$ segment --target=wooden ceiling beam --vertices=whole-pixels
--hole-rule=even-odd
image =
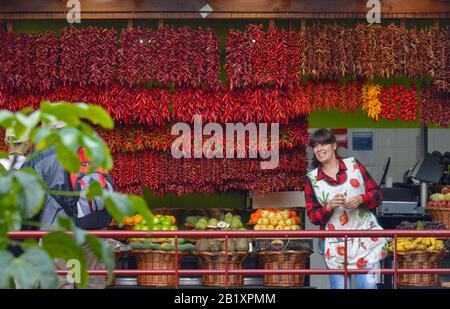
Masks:
[[[81,12],[81,19],[281,19],[285,20],[300,19],[366,19],[366,13],[351,12],[292,12],[220,12],[215,11],[209,14],[206,18],[202,18],[198,12]],[[20,12],[10,13],[0,12],[0,20],[27,20],[60,19],[66,19],[66,12]],[[428,13],[424,12],[410,13],[381,13],[381,19],[450,19],[450,11],[448,12],[442,12]]]

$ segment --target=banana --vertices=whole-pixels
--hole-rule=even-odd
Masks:
[[[435,249],[435,247],[433,246],[431,246],[426,249],[426,250],[431,252],[432,251],[436,250]]]
[[[424,240],[422,239],[424,238],[420,237],[416,239],[415,238],[414,242],[417,246],[419,244]]]
[[[436,238],[430,238],[430,240],[431,246],[435,247],[436,245]]]

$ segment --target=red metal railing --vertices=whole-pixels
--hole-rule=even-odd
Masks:
[[[397,237],[427,237],[450,238],[450,230],[384,230],[362,231],[349,230],[327,231],[308,230],[298,231],[110,231],[101,230],[97,231],[88,231],[88,233],[104,238],[175,238],[176,240],[180,237],[185,238],[225,238],[225,251],[228,255],[228,238],[317,238],[336,237],[345,238],[344,269],[287,269],[279,270],[257,269],[228,270],[228,259],[225,259],[225,270],[178,269],[178,241],[175,242],[175,270],[114,270],[114,276],[141,275],[176,275],[176,289],[179,284],[179,276],[184,275],[201,275],[226,274],[224,286],[228,288],[228,275],[236,274],[245,275],[286,274],[317,275],[344,274],[345,289],[347,286],[347,277],[352,274],[365,274],[369,272],[376,272],[380,274],[394,274],[394,289],[397,289],[397,275],[402,274],[413,274],[417,273],[430,274],[450,274],[450,268],[432,269],[424,269],[398,268],[397,250],[396,241]],[[349,237],[378,237],[391,238],[395,240],[393,248],[393,269],[348,269],[347,260],[347,243]],[[42,238],[48,231],[19,231],[7,233],[10,238]],[[107,270],[89,270],[89,275],[107,275]],[[57,270],[58,275],[68,274],[68,270]]]

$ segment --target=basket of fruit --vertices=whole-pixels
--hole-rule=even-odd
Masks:
[[[305,269],[310,255],[312,252],[309,250],[293,250],[289,251],[283,251],[259,252],[258,254],[261,260],[263,268],[268,270],[301,269]],[[268,274],[264,276],[264,286],[281,287],[304,286],[304,275],[288,274]]]
[[[179,269],[182,258],[185,256],[195,248],[192,244],[183,242],[185,240],[180,238],[178,241],[178,261],[175,251],[175,243],[172,241],[167,241],[161,244],[160,243],[144,241],[145,242],[134,242],[130,243],[132,250],[129,252],[136,257],[137,265],[137,269],[148,270],[172,270]],[[159,287],[168,286],[175,286],[177,278],[175,275],[137,275],[137,281],[138,285]]]
[[[194,254],[197,256],[199,269],[218,270],[226,270],[226,263],[228,263],[228,269],[230,270],[243,269],[245,261],[246,261],[249,255],[249,239],[239,238],[241,239],[228,239],[228,252],[225,252],[225,239],[202,239],[196,244]],[[226,286],[226,275],[202,275],[202,284],[206,286]],[[244,279],[243,275],[228,275],[228,286],[242,286],[244,283]]]
[[[441,189],[441,193],[435,193],[431,195],[426,207],[427,212],[431,215],[433,221],[440,221],[444,223],[447,229],[450,229],[450,188],[445,187]]]
[[[442,259],[447,253],[443,241],[432,237],[421,237],[417,238],[407,237],[399,237],[397,240],[398,268],[427,269],[432,269],[439,268]],[[439,274],[399,274],[398,284],[402,286],[439,286],[440,284]],[[389,251],[393,252],[393,242],[391,242],[388,247]]]
[[[244,225],[240,216],[238,215],[233,215],[230,213],[226,213],[228,214],[223,215],[223,221],[220,221],[219,219],[203,216],[190,216],[186,217],[184,226],[188,229],[192,229],[201,231],[204,230],[247,230]],[[201,239],[188,239],[193,242],[197,242]]]
[[[180,222],[185,210],[181,208],[152,208],[151,210],[152,214],[156,216],[157,215],[167,217],[172,217],[174,218],[176,222]]]
[[[301,219],[296,211],[292,210],[270,209],[259,209],[250,215],[250,219],[248,222],[249,225],[252,225],[254,230],[301,230]]]

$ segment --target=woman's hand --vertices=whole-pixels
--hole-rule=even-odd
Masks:
[[[362,197],[361,195],[357,195],[353,197],[344,202],[344,208],[348,209],[352,209],[357,207],[361,205],[363,201]]]
[[[340,206],[344,205],[345,201],[345,197],[343,194],[339,193],[338,193],[331,199],[327,206],[327,210],[330,211]]]

